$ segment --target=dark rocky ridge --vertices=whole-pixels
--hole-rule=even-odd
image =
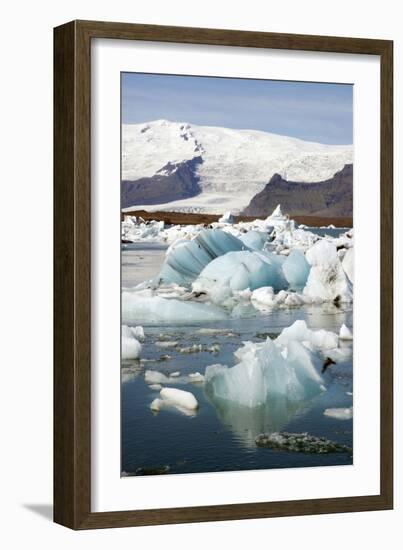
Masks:
[[[335,173],[333,177],[325,181],[310,183],[291,182],[284,179],[278,174],[274,174],[269,182],[261,192],[254,196],[249,204],[242,214],[248,216],[268,216],[279,203],[283,211],[288,213],[291,217],[305,215],[324,217],[351,217],[353,213],[353,164],[346,164],[341,171]]]
[[[197,174],[197,166],[203,162],[202,156],[197,156],[190,160],[175,164],[170,162],[158,171],[158,173],[151,177],[142,178],[134,181],[122,180],[121,185],[121,207],[125,208],[136,205],[159,204],[192,197],[198,195],[201,191]]]

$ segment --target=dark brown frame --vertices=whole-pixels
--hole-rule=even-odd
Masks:
[[[85,21],[73,21],[54,29],[54,334],[54,521],[74,529],[84,529],[286,516],[391,509],[393,505],[393,222],[393,41],[353,38],[299,35]],[[104,38],[267,48],[377,55],[381,60],[381,360],[381,487],[378,495],[291,501],[92,513],[90,505],[91,456],[90,373],[91,332],[90,241],[91,199],[90,194],[90,62],[92,38]]]

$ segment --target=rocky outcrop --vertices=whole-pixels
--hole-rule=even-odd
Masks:
[[[137,205],[158,204],[189,198],[198,195],[201,191],[199,184],[199,178],[197,174],[197,168],[203,161],[201,155],[177,164],[169,162],[157,172],[154,176],[140,179],[134,181],[124,180],[121,183],[121,207],[125,208]]]
[[[249,204],[242,214],[249,216],[266,216],[271,213],[277,204],[281,204],[283,210],[291,216],[306,215],[329,217],[347,217],[353,215],[353,164],[346,164],[341,171],[335,173],[333,177],[325,181],[310,183],[301,183],[288,181],[278,174],[274,174],[269,182],[261,192],[254,196]]]

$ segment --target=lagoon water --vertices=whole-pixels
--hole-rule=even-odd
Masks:
[[[262,342],[267,336],[274,337],[297,319],[304,319],[310,328],[338,331],[343,322],[352,328],[352,306],[340,307],[327,305],[278,310],[266,315],[251,313],[249,317],[202,325],[144,326],[145,338],[140,360],[122,361],[122,452],[121,469],[123,475],[130,475],[161,472],[174,474],[185,473],[352,464],[352,457],[349,453],[321,454],[294,453],[261,448],[255,446],[255,438],[259,433],[276,431],[305,432],[315,436],[324,436],[339,443],[352,447],[352,420],[339,420],[322,414],[326,408],[351,407],[353,386],[352,361],[330,366],[324,375],[327,391],[294,409],[281,400],[253,409],[243,408],[228,402],[215,402],[204,392],[203,385],[176,383],[171,386],[191,391],[199,401],[199,410],[191,417],[173,409],[167,409],[155,414],[150,409],[150,402],[159,395],[144,382],[144,371],[151,368],[168,375],[176,370],[184,375],[198,371],[204,373],[206,366],[216,363],[232,366],[234,362],[233,352],[245,341]],[[122,287],[131,287],[157,274],[164,258],[166,245],[154,243],[122,244]],[[181,349],[195,344],[220,350],[189,353],[180,353]],[[199,332],[202,327],[226,329],[223,333],[206,335]],[[161,347],[154,344],[158,342],[178,342],[176,347]]]

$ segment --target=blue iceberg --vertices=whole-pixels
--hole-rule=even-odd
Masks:
[[[157,279],[158,284],[166,284],[175,283],[180,285],[189,286],[197,277],[206,266],[215,259],[231,251],[240,251],[248,248],[241,240],[234,236],[219,229],[209,229],[201,231],[193,240],[189,241],[181,242],[176,246],[169,250],[164,264]]]

